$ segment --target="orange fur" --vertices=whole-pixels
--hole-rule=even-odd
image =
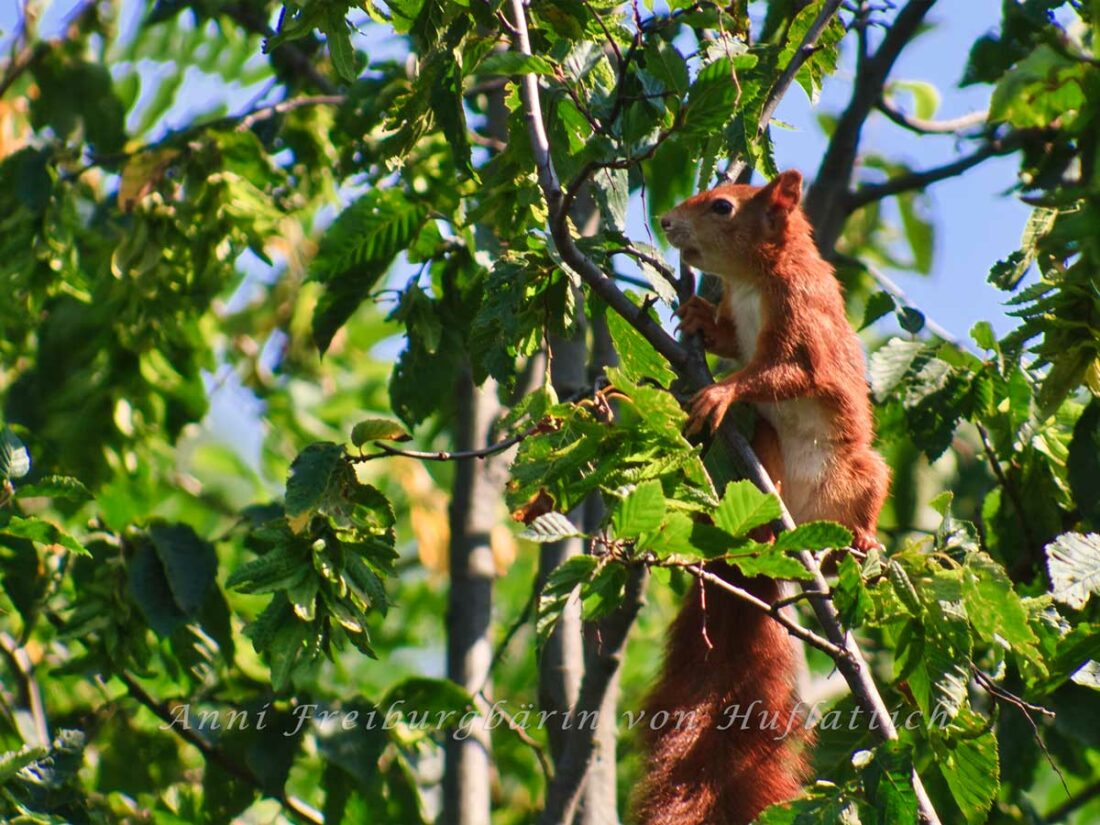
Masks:
[[[876,545],[875,528],[889,485],[888,467],[872,446],[873,424],[861,344],[846,318],[842,296],[831,266],[821,258],[801,208],[801,175],[788,170],[763,188],[728,183],[689,199],[662,217],[661,226],[686,263],[721,277],[725,290],[718,308],[697,297],[680,309],[681,329],[700,333],[709,350],[740,359],[743,366],[694,397],[688,430],[718,426],[733,402],[751,402],[759,414],[754,447],[797,522],[829,518],[850,527],[861,550]],[[774,732],[756,725],[717,732],[714,724],[701,723],[686,729],[661,729],[651,733],[649,771],[638,796],[637,811],[643,825],[739,825],[751,821],[765,806],[794,797],[806,773],[798,724],[790,736],[776,740]],[[663,674],[650,699],[649,710],[693,709],[697,719],[714,720],[733,702],[745,709],[756,699],[770,716],[789,720],[796,704],[791,640],[777,623],[727,594],[708,585],[704,618],[697,588],[672,627]],[[716,572],[772,602],[778,595],[778,584],[765,579],[746,580],[725,566]]]

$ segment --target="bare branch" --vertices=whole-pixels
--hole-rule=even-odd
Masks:
[[[818,247],[826,256],[833,248],[849,213],[844,209],[856,160],[863,125],[879,99],[888,75],[902,50],[916,34],[936,0],[910,0],[893,18],[877,51],[859,62],[849,104],[839,119],[805,202],[805,209],[814,227]]]
[[[461,451],[425,451],[405,450],[381,441],[371,442],[382,452],[352,456],[348,459],[355,464],[391,456],[397,456],[430,461],[459,461],[473,459],[483,459],[506,450],[532,435],[549,431],[554,428],[543,420],[523,431],[484,448]]]
[[[844,649],[834,644],[827,639],[803,627],[786,616],[782,611],[782,607],[797,599],[786,599],[771,603],[761,599],[749,592],[707,570],[700,565],[691,565],[684,568],[689,573],[702,581],[710,583],[758,609],[782,625],[791,635],[822,651],[834,659],[845,658],[850,654]],[[804,593],[797,598],[806,597]]]
[[[247,131],[256,123],[284,113],[308,106],[327,105],[341,106],[347,99],[345,95],[316,95],[291,98],[269,106],[254,110],[240,117],[240,121],[236,127],[236,131]]]
[[[988,117],[988,110],[974,112],[949,120],[935,121],[916,117],[903,112],[883,96],[876,104],[876,108],[894,123],[910,131],[920,134],[947,134],[956,135],[961,132],[984,124]]]
[[[925,188],[934,183],[959,175],[990,158],[1016,151],[1020,145],[1023,134],[1014,132],[1002,139],[991,139],[971,154],[941,166],[897,176],[883,183],[862,186],[845,197],[843,214],[847,215],[870,203],[902,193]]]

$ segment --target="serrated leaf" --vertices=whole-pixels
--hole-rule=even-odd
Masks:
[[[45,497],[75,501],[86,501],[93,498],[92,494],[84,484],[74,477],[53,475],[45,477],[34,483],[19,486],[19,497]]]
[[[0,528],[0,534],[12,536],[25,539],[46,545],[59,545],[79,555],[90,556],[88,550],[67,532],[53,524],[37,517],[28,517],[12,516],[8,522]]]
[[[214,584],[217,568],[217,558],[213,546],[199,537],[190,526],[183,524],[158,524],[150,527],[147,533],[164,570],[165,576],[175,602],[187,616],[193,617],[201,607],[210,589]]]
[[[913,365],[915,360],[925,347],[923,343],[915,341],[908,341],[898,338],[893,338],[870,356],[870,373],[872,390],[877,401],[884,401],[899,383]]]
[[[306,447],[293,461],[290,468],[286,488],[285,507],[287,516],[292,518],[309,514],[318,509],[329,493],[331,485],[338,471],[342,467],[345,454],[343,446],[329,442],[317,442]]]
[[[1047,563],[1052,585],[1051,592],[1055,600],[1076,609],[1082,609],[1093,594],[1100,593],[1100,534],[1065,533],[1046,546]]]
[[[734,564],[746,577],[764,576],[775,579],[792,580],[810,580],[814,575],[798,560],[771,546],[763,545],[761,551],[750,555],[741,555],[740,549],[735,549],[728,559],[729,563]]]
[[[586,534],[578,529],[569,518],[561,513],[552,511],[536,517],[518,537],[536,543],[548,543],[576,537],[587,538]]]
[[[607,317],[609,331],[620,359],[620,368],[631,381],[636,383],[647,379],[655,381],[666,388],[677,377],[668,362],[653,346],[624,319],[618,313],[608,312]]]
[[[378,418],[369,418],[361,421],[354,426],[351,433],[351,441],[354,446],[361,447],[369,442],[379,440],[404,442],[412,438],[400,423],[388,419]]]
[[[28,450],[18,437],[7,426],[0,430],[0,481],[18,480],[29,473],[31,465],[30,456]]]
[[[912,760],[908,746],[896,741],[881,743],[873,751],[874,756],[861,771],[864,784],[876,814],[875,822],[881,825],[917,825],[918,807],[912,781]]]
[[[839,524],[827,521],[811,521],[799,525],[793,530],[787,531],[778,536],[774,546],[779,551],[798,551],[805,550],[816,551],[828,549],[842,549],[850,546],[853,538],[851,531]]]
[[[861,331],[894,310],[896,306],[895,300],[891,294],[885,291],[879,291],[874,293],[869,297],[865,307],[863,319],[859,328]]]
[[[742,480],[729,484],[714,514],[715,525],[730,535],[739,537],[747,534],[753,528],[771,523],[781,516],[780,502],[776,497],[762,492],[750,481]]]
[[[966,612],[972,624],[985,640],[991,642],[1001,639],[1016,652],[1034,660],[1039,658],[1038,644],[1039,640],[1030,626],[1027,612],[1004,569],[989,557],[975,553],[969,555],[964,566],[963,591],[966,601]]]
[[[659,481],[653,480],[640,484],[626,496],[623,500],[612,512],[612,523],[616,537],[627,538],[638,538],[641,534],[656,530],[661,524],[665,514],[666,505],[663,490]]]
[[[852,555],[846,555],[839,561],[837,581],[833,588],[833,599],[844,626],[850,628],[859,627],[874,604],[863,580],[859,565]]]
[[[969,823],[984,822],[989,808],[995,799],[999,784],[999,757],[996,737],[989,731],[976,736],[953,737],[937,750],[937,761],[953,797]]]

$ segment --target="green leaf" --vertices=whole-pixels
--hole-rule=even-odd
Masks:
[[[918,818],[918,806],[912,782],[913,765],[908,746],[896,741],[880,743],[873,751],[873,758],[861,772],[863,781],[876,815],[875,822],[881,825],[916,825]]]
[[[860,627],[873,604],[871,597],[863,581],[859,564],[851,555],[846,555],[839,561],[837,582],[832,589],[834,601],[841,619],[847,628]]]
[[[143,541],[139,545],[128,565],[130,595],[145,617],[150,628],[163,638],[169,636],[189,618],[176,602],[163,565],[150,542]]]
[[[988,350],[994,350],[998,349],[998,344],[996,336],[990,324],[985,321],[979,321],[970,329],[970,335],[977,345],[983,349]]]
[[[1035,660],[1039,658],[1038,644],[1039,640],[1030,626],[1027,612],[1019,596],[1013,589],[1011,581],[1003,568],[987,556],[974,552],[967,557],[963,579],[963,591],[966,601],[966,612],[973,626],[987,642],[1002,640],[1016,653]]]
[[[313,315],[313,338],[322,353],[326,350],[337,330],[344,324],[370,292],[398,253],[411,244],[425,223],[428,211],[422,204],[409,200],[401,190],[393,188],[374,188],[343,210],[322,236],[317,253],[310,267],[310,278],[326,284]]]
[[[708,137],[720,132],[733,113],[733,105],[736,95],[736,88],[732,80],[732,66],[729,58],[722,58],[703,67],[689,89],[683,110],[682,130],[684,134]]]
[[[988,731],[975,736],[970,735],[952,737],[936,749],[938,765],[952,795],[969,824],[985,822],[987,813],[996,796],[999,786],[999,757],[996,737]]]
[[[7,426],[0,430],[0,481],[11,481],[24,477],[30,470],[31,465],[29,452],[21,441]]]
[[[924,274],[931,273],[934,249],[934,229],[929,215],[928,195],[918,192],[906,192],[897,197],[899,212],[905,233],[913,258],[913,269]]]
[[[741,550],[737,548],[726,559],[734,565],[747,577],[764,576],[775,579],[794,580],[810,580],[814,575],[804,567],[800,561],[769,545],[761,545],[761,551],[748,555],[742,555]]]
[[[354,446],[361,447],[370,442],[378,440],[404,442],[412,438],[400,423],[388,419],[378,418],[369,418],[361,421],[354,426],[351,433],[351,441]]]
[[[617,538],[635,538],[659,528],[664,518],[666,505],[661,483],[655,479],[640,484],[625,497],[612,511],[612,524]]]
[[[575,537],[586,538],[586,534],[578,529],[568,517],[560,513],[552,511],[537,517],[519,534],[519,538],[538,543],[549,543]]]
[[[557,74],[553,63],[541,55],[523,55],[517,51],[492,51],[476,68],[475,73],[480,75],[514,77],[526,74],[533,74],[553,77]]]
[[[329,51],[333,64],[341,78],[350,83],[354,82],[358,76],[355,51],[351,43],[348,25],[345,19],[343,7],[332,6],[328,8],[326,15],[320,19],[319,26],[325,35]]]
[[[65,531],[51,523],[36,517],[28,517],[12,516],[8,522],[0,528],[0,534],[12,536],[25,539],[46,545],[59,545],[79,555],[88,556],[89,552],[82,544]]]
[[[183,524],[158,524],[150,527],[148,531],[149,537],[165,572],[166,579],[175,602],[186,615],[194,616],[201,607],[215,579],[217,567],[217,560],[214,547],[199,537],[190,526]]]
[[[923,120],[931,120],[935,115],[940,103],[940,94],[937,88],[933,84],[923,81],[908,81],[901,80],[889,82],[888,92],[898,89],[908,92],[912,95],[914,106],[913,110],[916,117]]]
[[[899,324],[905,331],[915,335],[921,331],[925,325],[925,317],[923,313],[916,309],[906,306],[896,309],[896,314]]]
[[[839,524],[827,521],[811,521],[799,525],[794,529],[780,534],[774,545],[777,550],[788,551],[842,549],[850,546],[853,538],[851,531]]]
[[[689,76],[687,64],[684,58],[675,46],[662,38],[649,38],[646,43],[644,51],[646,70],[663,83],[666,89],[682,97],[689,88]]]
[[[473,707],[473,699],[467,691],[451,680],[422,677],[410,677],[396,684],[387,691],[379,705],[387,711],[393,710],[406,714],[414,711],[421,719],[426,717],[434,720],[444,718],[446,714],[454,714],[453,721],[447,726],[455,726],[463,714]]]
[[[1046,546],[1047,563],[1052,585],[1051,592],[1055,600],[1076,609],[1084,608],[1091,595],[1100,593],[1100,534],[1065,533]]]
[[[617,313],[608,311],[607,316],[608,327],[620,360],[620,368],[630,380],[636,383],[647,379],[655,381],[666,388],[677,377],[668,362],[648,341]]]
[[[925,347],[923,343],[915,341],[907,341],[900,338],[893,338],[872,354],[869,365],[872,389],[876,400],[881,402],[887,398],[914,364],[915,360]]]
[[[863,319],[859,328],[861,331],[891,312],[895,310],[896,304],[895,300],[891,294],[885,291],[879,291],[872,294],[868,299],[865,307]]]
[[[93,499],[92,494],[84,484],[75,477],[52,475],[44,477],[35,483],[23,485],[19,488],[19,494],[21,498],[34,497],[46,497],[81,502]]]
[[[342,445],[329,442],[317,442],[306,447],[295,459],[291,465],[287,482],[285,504],[287,516],[292,518],[310,513],[318,509],[330,492],[330,487],[344,463],[345,452]]]
[[[738,537],[747,535],[753,528],[771,523],[781,517],[781,509],[779,501],[775,496],[763,493],[751,481],[743,480],[734,482],[728,485],[714,516],[716,526],[732,536]]]
[[[1070,124],[1085,101],[1086,65],[1067,56],[1044,44],[1040,46],[1008,72],[997,85],[990,100],[989,122],[1006,122],[1018,128],[1045,128],[1058,119],[1063,119],[1063,127]]]
[[[599,562],[595,557],[587,555],[578,555],[570,558],[556,568],[550,573],[539,597],[536,626],[538,642],[541,648],[552,633],[570,596],[577,587],[590,579],[597,568]]]

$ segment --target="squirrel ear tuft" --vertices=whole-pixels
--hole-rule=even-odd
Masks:
[[[788,214],[800,203],[802,192],[802,175],[796,170],[788,170],[781,173],[766,186],[764,192],[770,206]]]

